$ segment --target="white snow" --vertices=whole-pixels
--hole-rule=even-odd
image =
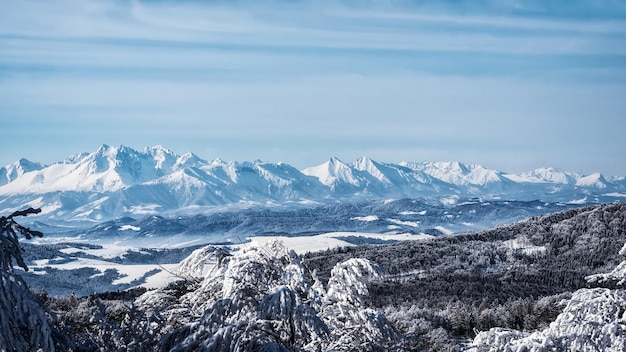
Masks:
[[[563,184],[576,183],[572,175],[562,170],[555,168],[549,167],[547,168],[538,168],[531,172],[522,174],[522,176],[535,181],[536,182],[555,183],[559,184]]]
[[[368,215],[370,216],[358,217],[353,217],[349,219],[351,220],[355,220],[369,222],[375,221],[379,220],[378,216],[374,215]]]
[[[614,192],[609,193],[605,194],[605,196],[616,197],[622,197],[620,198],[626,197],[626,194],[622,193]]]
[[[479,185],[484,186],[493,183],[497,183],[502,181],[499,171],[487,169],[480,165],[472,164],[465,164],[455,161],[447,162],[430,162],[412,163],[404,162],[401,164],[414,170],[422,172],[439,180],[455,185],[465,186],[466,185]]]
[[[138,286],[143,287],[150,289],[157,288],[161,288],[166,286],[170,283],[177,280],[182,279],[174,274],[173,274],[178,264],[163,264],[158,266],[158,269],[161,269],[161,271],[157,273],[146,278],[145,282]],[[151,268],[143,273],[156,269],[157,268]]]
[[[63,248],[58,250],[61,252],[67,254],[72,254],[85,251],[82,249],[81,249],[74,247],[69,247],[67,248]]]
[[[514,182],[519,183],[538,183],[541,181],[537,178],[528,176],[528,175],[507,174],[503,174],[503,178],[504,177]]]
[[[140,231],[141,229],[141,228],[136,226],[130,225],[122,225],[119,229],[119,230],[124,231],[129,230],[136,231]]]
[[[80,248],[80,243],[85,243],[85,241],[79,237],[62,237],[60,238],[47,238],[48,241],[39,241],[35,243],[50,243],[69,242],[73,242],[77,244],[76,247],[70,247],[59,249],[60,252],[67,254],[72,254],[80,252],[105,259],[109,259],[117,257],[122,257],[130,251],[139,251],[138,247],[138,243],[131,243],[127,241],[101,242],[97,245],[103,248],[92,249],[87,247],[83,248]]]
[[[516,251],[529,256],[535,255],[539,255],[545,253],[547,249],[545,246],[536,246],[532,244],[528,238],[524,236],[522,236],[503,242],[503,245],[511,250]]]
[[[414,227],[419,227],[419,221],[406,221],[395,219],[387,218],[386,221],[399,225]]]
[[[128,211],[134,214],[139,215],[148,215],[155,214],[161,206],[162,205],[156,204],[143,204],[141,205],[133,206],[128,209]]]
[[[320,236],[291,237],[279,236],[269,236],[251,237],[247,238],[252,242],[253,245],[261,245],[277,240],[283,242],[286,247],[295,251],[296,253],[301,254],[308,252],[313,252],[332,248],[350,246],[354,245],[330,236],[318,235]],[[239,245],[235,247],[242,246]]]
[[[576,183],[577,186],[581,186],[601,188],[607,188],[606,181],[600,173],[593,173],[593,174],[586,176],[581,176],[577,178]]]
[[[302,170],[302,173],[306,175],[317,177],[321,183],[332,188],[339,184],[344,183],[355,186],[360,186],[360,181],[355,176],[352,168],[338,159],[334,157],[328,161],[318,166],[307,168]]]
[[[149,280],[139,286],[154,288],[163,287],[168,284],[168,283],[181,278],[175,276],[174,271],[178,264],[153,265],[155,264],[144,265],[142,264],[135,264],[131,265],[115,265],[114,268],[121,274],[125,276],[113,281],[112,285],[129,284],[133,281],[139,279],[144,275],[152,270],[160,269],[159,276],[155,277],[151,276],[151,280]]]
[[[381,182],[385,184],[391,184],[392,182],[385,174],[381,169],[382,165],[374,161],[367,157],[363,156],[353,163],[353,167],[358,170],[366,172],[373,176]]]
[[[444,197],[441,199],[441,203],[445,205],[453,205],[458,203],[460,197],[453,195],[454,196]]]
[[[153,270],[159,270],[159,273],[150,276],[141,286],[148,288],[155,288],[167,286],[165,285],[180,278],[173,275],[178,264],[165,264],[161,265],[155,264],[124,264],[114,263],[103,260],[80,258],[73,258],[75,259],[60,264],[52,263],[55,260],[36,260],[33,268],[33,272],[42,272],[37,270],[37,268],[41,269],[48,267],[60,270],[70,270],[88,267],[94,268],[102,274],[109,269],[115,269],[122,277],[112,282],[113,285],[130,283],[134,280],[139,279],[147,273]],[[73,252],[68,249],[62,251],[68,253]]]
[[[406,215],[404,216],[411,215],[426,215],[427,211],[425,210],[421,210],[423,211],[403,211],[399,212],[399,215]]]
[[[435,226],[435,230],[436,229],[440,231],[444,234],[448,235],[454,233],[453,231],[446,228],[442,226]]]
[[[579,205],[585,204],[587,201],[587,197],[582,197],[584,198],[572,200],[568,202],[568,204]]]
[[[353,236],[384,240],[394,240],[398,241],[411,240],[426,240],[434,237],[426,234],[421,234],[417,235],[404,233],[398,234],[397,233],[383,234],[355,232],[331,232],[313,236],[294,237],[276,236],[260,236],[247,238],[255,245],[260,245],[274,241],[281,241],[288,248],[299,254],[324,250],[338,247],[353,246],[353,244],[339,239],[343,237]],[[243,245],[236,245],[233,247],[239,247]]]

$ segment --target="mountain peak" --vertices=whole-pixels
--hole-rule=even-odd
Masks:
[[[344,164],[341,160],[334,156],[331,156],[327,163],[330,165],[340,164]]]
[[[340,160],[336,157],[333,156],[326,162],[320,165],[302,170],[305,175],[317,177],[321,183],[334,189],[338,184],[345,183],[355,186],[359,186],[359,181],[354,176],[351,167]]]
[[[469,165],[464,164],[458,161],[448,161],[444,162],[436,162],[432,163],[432,164],[441,169],[445,171],[451,171],[465,173],[463,174],[468,173],[471,166]]]
[[[349,165],[345,163],[336,157],[331,157],[327,163],[328,167],[332,169],[336,172],[343,169],[350,169]]]
[[[25,158],[20,158],[19,160],[11,165],[14,169],[20,170],[23,173],[38,170],[43,168],[45,166],[42,164],[37,162],[33,162]]]
[[[17,161],[5,167],[0,168],[0,185],[6,184],[14,180],[27,173],[43,169],[45,167],[43,164],[34,162],[24,158],[22,158]]]
[[[168,149],[160,145],[158,145],[151,147],[146,147],[143,153],[151,156],[155,162],[155,168],[160,170],[172,168],[176,164],[178,160],[178,156],[174,153]]]
[[[224,160],[219,157],[217,157],[211,161],[210,164],[213,165],[225,165],[228,163],[224,161]]]
[[[300,170],[284,163],[272,164],[256,160],[252,162],[224,162],[218,157],[209,163],[190,152],[180,156],[161,146],[147,147],[140,152],[122,145],[115,147],[103,144],[95,152],[78,154],[64,161],[47,166],[22,159],[0,170],[0,193],[5,200],[3,207],[16,207],[45,201],[51,203],[49,212],[60,218],[70,217],[95,219],[97,213],[104,217],[144,211],[175,211],[185,206],[216,206],[241,202],[254,203],[304,201],[302,202],[352,199],[363,197],[405,198],[436,196],[480,197],[569,202],[586,197],[602,202],[622,200],[626,192],[626,181],[622,178],[604,178],[599,172],[585,176],[566,172],[553,168],[541,168],[524,175],[507,174],[475,164],[467,165],[457,161],[382,163],[363,155],[349,165],[334,156],[319,165]],[[67,191],[76,192],[76,197],[69,198],[60,194]]]
[[[90,154],[92,156],[97,158],[98,157],[105,157],[103,158],[115,157],[118,152],[119,147],[110,146],[106,144],[102,144],[96,151]]]
[[[177,170],[186,168],[195,167],[199,167],[207,164],[207,162],[196,155],[192,152],[187,152],[176,159],[173,169]]]
[[[604,178],[602,174],[598,173],[594,173],[587,176],[585,176],[581,177],[576,180],[576,186],[591,187],[602,188],[606,188],[608,183],[608,181]]]
[[[352,163],[351,166],[355,167],[355,168],[360,170],[364,170],[372,166],[373,162],[369,157],[365,156],[361,156]]]
[[[100,145],[96,151],[96,153],[104,151],[107,151],[112,148],[107,144],[104,144]]]
[[[372,159],[367,156],[362,156],[358,158],[354,163],[355,166],[365,167],[371,165],[372,165],[375,163]]]
[[[539,182],[543,182],[565,184],[575,184],[576,182],[572,174],[564,171],[558,168],[550,167],[541,167],[543,168],[538,168],[528,173],[524,173],[523,176],[532,178]]]
[[[161,145],[156,145],[152,146],[148,146],[144,148],[144,152],[147,153],[151,152],[166,153],[173,153],[168,149]]]

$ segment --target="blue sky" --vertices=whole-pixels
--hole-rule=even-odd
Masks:
[[[349,162],[362,155],[386,162],[457,160],[512,172],[528,171],[547,165],[584,173],[599,171],[607,175],[626,175],[626,1],[290,1],[124,1],[66,0],[52,1],[0,1],[0,166],[21,158],[50,163],[82,151],[94,151],[100,144],[124,145],[139,149],[159,144],[181,154],[190,150],[206,159],[284,161],[301,168],[322,163],[333,155]]]

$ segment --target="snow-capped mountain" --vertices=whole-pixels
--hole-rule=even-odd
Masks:
[[[23,158],[18,161],[5,167],[0,168],[0,186],[11,182],[26,173],[44,168],[42,164],[29,161]]]
[[[493,170],[489,170],[479,165],[468,165],[457,162],[423,162],[419,163],[409,162],[403,162],[402,165],[414,170],[422,172],[440,180],[448,183],[461,186],[472,185],[484,186],[492,183],[503,182],[502,172]]]
[[[379,162],[363,156],[351,164],[334,157],[320,165],[299,170],[285,163],[268,163],[257,160],[252,162],[225,162],[220,159],[204,160],[192,153],[179,155],[161,146],[149,147],[139,151],[123,146],[114,147],[103,145],[94,152],[76,154],[62,161],[47,166],[23,159],[0,169],[0,212],[9,212],[28,206],[41,207],[43,218],[63,220],[105,220],[127,215],[150,214],[192,210],[201,207],[235,205],[259,205],[283,203],[305,203],[370,198],[479,197],[487,199],[534,200],[570,202],[608,202],[626,197],[626,184],[623,178],[608,179],[598,173],[582,175],[550,168],[544,168],[518,175],[457,162],[403,162],[399,164]]]

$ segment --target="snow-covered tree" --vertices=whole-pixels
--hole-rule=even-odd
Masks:
[[[199,284],[192,284],[193,290],[177,299],[161,290],[149,291],[136,301],[139,307],[149,308],[167,318],[170,326],[174,327],[177,320],[187,322],[167,332],[160,341],[158,349],[162,351],[277,351],[362,350],[373,350],[392,344],[397,336],[396,331],[382,314],[366,307],[363,299],[367,294],[367,281],[379,277],[377,266],[366,260],[356,259],[340,264],[333,274],[327,290],[301,262],[299,256],[288,250],[281,242],[275,241],[258,246],[250,245],[229,256],[210,248],[199,249],[181,263],[178,272],[184,277],[197,277],[200,272],[207,272]],[[208,271],[199,269],[207,263],[214,265]]]
[[[581,289],[575,292],[560,315],[546,329],[530,333],[515,330],[499,328],[493,328],[488,331],[479,333],[473,341],[473,348],[469,351],[482,352],[509,351],[608,351],[623,352],[626,346],[626,291],[601,288]]]
[[[480,333],[475,337],[471,351],[481,352],[506,351],[607,351],[622,352],[626,350],[626,289],[594,288],[592,289],[580,289],[576,291],[566,305],[561,314],[545,329],[531,333],[508,329],[494,328]],[[617,282],[618,287],[624,284],[626,260],[610,273],[593,275],[586,278],[591,282],[597,283],[608,282]],[[626,244],[619,253],[626,257]]]
[[[374,349],[382,344],[391,343],[398,337],[395,329],[387,320],[384,315],[370,308],[365,304],[364,299],[368,294],[367,283],[381,278],[380,269],[367,259],[354,258],[338,264],[333,268],[326,292],[324,296],[321,314],[324,320],[332,330],[334,339],[331,344],[332,350],[352,350],[356,348],[363,351]]]
[[[227,250],[219,247],[209,246],[205,246],[194,251],[177,266],[176,274],[188,280],[193,280],[197,278],[202,278],[206,273],[204,268],[209,268],[216,264],[220,265],[223,258],[230,256]]]
[[[28,239],[35,237],[41,237],[42,233],[22,226],[15,221],[15,217],[39,213],[40,209],[31,208],[21,211],[17,211],[6,217],[0,217],[0,351],[54,351],[54,346],[51,336],[51,330],[43,310],[33,296],[24,280],[15,272],[13,266],[14,261],[24,270],[28,270],[21,254],[22,250],[19,245],[19,234]]]

